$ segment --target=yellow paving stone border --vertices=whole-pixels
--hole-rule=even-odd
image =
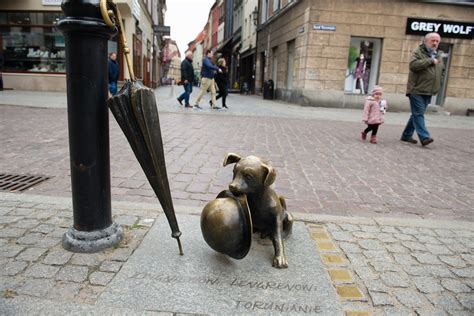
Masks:
[[[346,316],[369,316],[373,315],[372,311],[373,309],[370,305],[366,296],[356,283],[353,276],[353,273],[348,269],[349,263],[348,261],[332,239],[325,225],[309,223],[307,225],[312,239],[315,241],[315,245],[319,252],[322,261],[336,291],[340,300],[343,302],[348,302],[361,304],[361,310],[358,305],[354,311],[354,305],[349,308],[344,308]]]

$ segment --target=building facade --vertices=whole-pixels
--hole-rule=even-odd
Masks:
[[[405,93],[411,53],[422,41],[424,34],[437,30],[443,39],[439,48],[445,52],[446,76],[440,91],[432,100],[432,104],[442,106],[449,112],[465,114],[467,108],[474,108],[474,23],[474,6],[470,3],[442,1],[397,1],[387,0],[366,2],[346,0],[259,0],[259,22],[257,38],[256,67],[256,89],[261,92],[264,81],[273,80],[277,98],[305,105],[360,108],[367,93],[375,84],[382,85],[392,110],[407,110],[409,106]]]
[[[65,50],[63,34],[56,28],[55,23],[63,17],[60,0],[27,0],[23,1],[9,0],[1,0],[0,5],[0,52],[3,56],[4,62],[2,68],[4,88],[8,89],[31,90],[66,91],[65,66]],[[143,80],[146,85],[154,87],[159,83],[161,69],[159,56],[161,47],[162,36],[170,32],[164,26],[164,15],[166,8],[165,0],[116,0],[117,4],[122,16],[126,35],[131,53],[135,75]],[[108,52],[118,52],[121,80],[129,77],[116,36],[108,42]]]

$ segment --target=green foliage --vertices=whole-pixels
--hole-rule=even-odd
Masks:
[[[359,55],[359,52],[357,48],[353,46],[352,45],[349,49],[348,64],[348,68],[351,72],[355,70],[356,64],[356,60]]]

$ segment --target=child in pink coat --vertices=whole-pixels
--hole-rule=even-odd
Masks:
[[[370,143],[375,144],[377,143],[376,139],[376,135],[378,130],[379,125],[383,124],[384,120],[383,117],[385,113],[387,106],[386,101],[382,99],[382,94],[383,90],[381,86],[374,86],[371,94],[366,100],[364,106],[363,118],[362,119],[364,123],[369,126],[361,133],[361,139],[365,141],[369,132],[372,131],[372,134],[370,139]]]

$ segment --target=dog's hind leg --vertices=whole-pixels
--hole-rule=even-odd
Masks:
[[[283,196],[279,196],[279,199],[282,206],[284,210],[283,221],[283,238],[287,238],[291,233],[294,220],[293,221],[293,216],[287,211],[286,202]]]

